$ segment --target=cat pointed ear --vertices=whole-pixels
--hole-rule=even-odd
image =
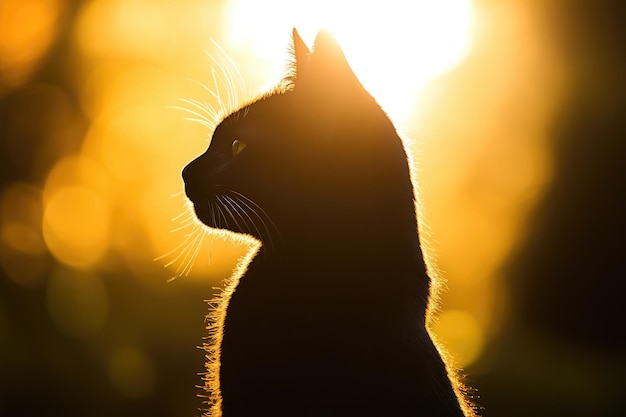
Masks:
[[[293,28],[292,36],[293,48],[293,52],[296,64],[296,65],[305,63],[308,59],[310,52],[308,48],[304,42],[295,28]]]
[[[310,55],[310,51],[295,28],[293,28],[292,37],[292,42],[290,50],[292,58],[289,66],[289,70],[286,79],[290,85],[295,86],[300,83],[296,82],[306,76]]]
[[[317,35],[314,42],[313,51],[310,58],[312,70],[319,79],[329,81],[333,84],[346,85],[346,83],[350,84],[355,81],[360,85],[343,52],[337,41],[330,31],[326,30],[321,30]]]

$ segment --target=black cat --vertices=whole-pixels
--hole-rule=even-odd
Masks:
[[[403,143],[389,119],[358,81],[333,37],[326,31],[319,32],[311,53],[294,29],[292,68],[277,90],[227,116],[217,127],[208,150],[188,165],[183,172],[187,196],[192,201],[198,218],[208,226],[252,235],[263,243],[244,275],[238,274],[227,287],[213,315],[213,343],[209,347],[207,388],[213,401],[212,415],[237,416],[474,416],[461,393],[460,385],[449,373],[425,327],[431,284],[420,246],[412,180]]]

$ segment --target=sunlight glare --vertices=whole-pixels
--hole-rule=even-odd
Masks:
[[[287,48],[287,42],[292,27],[296,27],[306,43],[311,46],[317,31],[324,28],[330,30],[338,40],[357,75],[364,85],[377,99],[393,118],[402,120],[407,116],[422,85],[435,76],[453,67],[467,54],[469,49],[473,12],[470,0],[443,0],[436,2],[409,2],[397,0],[382,2],[368,2],[323,0],[300,2],[297,7],[285,0],[273,0],[266,2],[253,2],[242,0],[232,0],[228,12],[229,26],[227,30],[230,48],[243,49],[272,64],[276,79],[282,75]]]

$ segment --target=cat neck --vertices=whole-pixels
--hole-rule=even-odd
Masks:
[[[352,277],[362,285],[364,279],[377,284],[370,290],[378,292],[378,278],[396,282],[398,291],[403,288],[419,294],[423,299],[427,299],[430,282],[421,250],[415,214],[413,210],[408,210],[401,216],[399,212],[385,222],[369,217],[374,212],[356,213],[353,220],[332,221],[327,219],[318,223],[314,227],[289,229],[283,231],[272,247],[268,245],[262,246],[260,252],[253,262],[268,272],[274,269],[280,269],[286,266],[295,273],[305,269],[309,273],[327,276],[330,281],[339,276],[344,280],[348,280]],[[317,219],[324,219],[324,213],[318,214]],[[365,229],[362,224],[370,224]]]
[[[304,204],[296,217],[288,215],[289,206],[284,204],[285,210],[280,217],[283,221],[279,225],[279,234],[273,243],[273,248],[278,256],[296,256],[300,258],[310,258],[339,262],[336,258],[345,259],[345,263],[366,262],[380,259],[384,262],[405,260],[410,261],[421,256],[419,237],[412,187],[408,185],[399,191],[394,190],[387,195],[381,195],[376,198],[362,198],[363,204],[355,205],[349,197],[344,202],[336,198],[328,205]],[[304,228],[300,218],[309,219]]]
[[[378,259],[382,259],[386,262],[391,260],[410,259],[421,256],[417,228],[415,222],[406,222],[405,227],[400,227],[398,219],[391,225],[383,225],[371,226],[365,229],[354,226],[348,222],[340,226],[335,225],[331,226],[320,225],[305,232],[286,233],[281,236],[275,248],[277,255],[296,256],[301,259],[307,257],[330,260],[343,259],[349,262]]]
[[[347,239],[339,239],[338,235],[326,236],[285,236],[272,252],[265,253],[263,247],[252,262],[246,275],[241,278],[243,285],[240,296],[266,294],[266,299],[285,298],[300,300],[322,300],[327,307],[332,300],[341,300],[341,304],[351,305],[355,311],[361,308],[366,312],[384,310],[399,316],[405,315],[415,322],[424,321],[430,290],[430,281],[419,244],[417,229],[412,233],[406,231],[402,234],[382,233],[378,230],[368,229],[366,233]],[[324,295],[331,290],[332,296]]]

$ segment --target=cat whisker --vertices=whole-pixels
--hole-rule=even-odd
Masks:
[[[245,204],[252,210],[256,213],[259,218],[262,218],[257,212],[257,210],[267,219],[272,226],[276,232],[280,234],[279,230],[268,214],[258,204],[248,197],[241,193],[231,189],[227,189],[227,191],[233,194],[239,198],[241,202]]]
[[[226,97],[226,101],[227,105],[230,110],[234,109],[237,103],[236,100],[236,92],[232,83],[232,79],[229,72],[224,65],[220,64],[219,68],[221,71],[222,77],[220,77],[223,84],[225,88]]]
[[[217,92],[213,90],[207,86],[203,83],[195,80],[191,80],[204,89],[205,91],[209,93],[214,100],[218,103],[219,107],[219,111],[214,109],[215,113],[220,115],[220,117],[216,117],[216,120],[222,116],[226,114],[226,109],[222,101],[221,102],[221,97],[218,90]],[[216,88],[220,89],[218,88],[220,87],[216,84]],[[214,78],[214,83],[216,83],[215,76]]]
[[[194,99],[180,99],[181,101],[194,107],[204,113],[208,116],[207,121],[217,121],[219,117],[219,113],[212,107],[208,104],[199,101]]]
[[[193,253],[193,249],[198,242],[202,235],[198,235],[191,244],[186,247],[184,251],[180,252],[184,255],[180,264],[175,271],[175,275],[167,282],[169,282],[178,277],[182,277],[184,275]]]
[[[252,207],[244,200],[236,195],[232,196],[228,197],[250,220],[253,224],[259,236],[265,245],[267,245],[268,249],[274,250],[274,244],[272,238],[272,233],[261,215]],[[255,221],[250,217],[251,213],[260,222],[265,232],[265,234],[261,232],[257,226]]]
[[[178,227],[171,230],[171,232],[178,232],[190,227],[195,221],[194,219],[190,219],[183,222],[181,222],[181,226]]]
[[[247,210],[232,197],[224,195],[224,199],[225,197],[229,203],[234,210],[243,215],[241,216],[244,221],[243,216],[248,219],[250,223],[256,232],[258,237],[270,248],[273,248],[273,246],[269,232],[265,226],[266,232],[268,232],[266,236],[262,233],[254,220],[250,215]],[[265,225],[262,219],[257,216],[259,214],[253,213],[261,222],[264,227]]]
[[[188,121],[195,122],[196,122],[208,128],[209,129],[213,129],[214,127],[214,125],[212,123],[201,120],[201,119],[187,117],[183,119]]]
[[[191,99],[182,98],[179,100],[198,110],[198,111],[193,110],[185,107],[173,107],[183,110],[211,123],[216,122],[219,116],[218,112],[207,104],[199,101]]]
[[[195,245],[199,238],[203,233],[197,233],[198,229],[193,233],[188,234],[184,242],[184,245],[178,245],[182,248],[178,253],[171,261],[164,265],[165,269],[177,262],[182,260],[181,265],[177,268],[175,272],[175,276],[181,276],[180,273],[183,264],[186,262],[188,254],[191,250],[191,248]]]
[[[173,265],[178,264],[172,277],[167,280],[168,283],[179,277],[188,276],[192,269],[203,245],[210,234],[207,234],[205,226],[198,221],[196,215],[192,212],[192,204],[186,203],[184,212],[174,217],[172,221],[179,220],[180,226],[173,229],[172,232],[179,232],[188,229],[189,231],[184,234],[183,241],[174,248],[165,254],[155,258],[155,261],[172,256],[174,257],[162,266],[167,269]],[[214,210],[209,203],[209,209],[213,212]]]
[[[219,79],[223,86],[227,88],[228,86],[228,79],[227,81],[228,72],[224,64],[217,59],[214,55],[209,53],[205,51],[205,54],[210,58],[214,65],[211,66],[214,85],[217,91],[221,90],[217,81]],[[217,68],[220,72],[217,72],[213,69]],[[229,106],[232,103],[228,102]]]
[[[228,113],[228,109],[225,105],[221,95],[220,90],[221,90],[218,83],[218,78],[219,78],[214,69],[211,70],[213,80],[215,97],[220,107],[222,114],[224,114]]]
[[[243,207],[234,200],[232,196],[223,195],[223,196],[234,210],[240,214],[240,218],[245,221],[246,218],[254,228],[259,236],[261,236],[261,232],[257,227],[254,221]]]
[[[249,229],[248,230],[248,225],[244,218],[242,217],[240,212],[236,210],[235,206],[231,203],[230,199],[225,195],[220,195],[220,199],[221,203],[225,206],[224,208],[230,212],[228,213],[234,214],[242,221],[245,226],[245,228],[240,227],[242,226],[237,225],[239,231],[242,232],[247,233]]]
[[[179,254],[171,261],[163,266],[167,267],[171,266],[176,260],[180,258],[180,253],[181,249],[185,250],[188,245],[189,247],[192,237],[196,235],[198,230],[199,229],[195,228],[191,232],[186,234],[183,241],[174,248],[166,253],[153,259],[156,261],[166,258],[175,253]],[[182,227],[177,230],[182,230],[188,226]]]
[[[187,210],[184,211],[184,212],[178,215],[171,219],[172,223],[177,221],[180,225],[179,227],[176,227],[170,230],[170,232],[176,232],[181,231],[190,227],[197,226],[197,221],[193,213]]]
[[[238,67],[231,58],[229,54],[225,52],[223,48],[213,39],[211,41],[216,49],[226,61],[231,71],[227,72],[232,81],[232,74],[236,75],[237,86],[240,91],[247,94],[247,85],[244,81],[240,71]],[[225,64],[223,67],[225,68]]]
[[[218,214],[217,219],[219,229],[220,228],[228,229],[229,227],[228,220],[226,217],[219,204],[216,203],[215,205],[217,209]],[[224,221],[223,226],[221,220],[223,220]]]
[[[176,106],[169,106],[169,108],[183,111],[190,114],[194,115],[198,119],[208,124],[212,123],[212,120],[211,120],[206,116],[186,107]],[[185,99],[181,99],[179,100],[187,102],[186,101]]]
[[[216,221],[216,210],[215,205],[216,205],[213,199],[209,199],[208,202],[211,218],[212,225],[219,227]]]
[[[225,88],[227,97],[227,101],[230,111],[234,110],[237,105],[238,97],[238,92],[246,93],[245,85],[240,72],[228,54],[213,40],[214,46],[218,53],[214,55],[206,53],[220,71],[220,80],[223,84]]]
[[[222,200],[219,195],[217,196],[216,197],[217,201],[219,201],[221,206],[232,219],[233,220],[238,231],[245,233],[247,232],[247,230],[241,227],[235,215],[226,205]]]
[[[201,233],[199,236],[200,238],[195,245],[195,248],[188,259],[188,260],[184,269],[182,275],[178,275],[181,276],[183,275],[187,277],[192,268],[195,263],[195,261],[207,235],[206,233]]]
[[[189,242],[190,241],[186,240],[179,244],[173,249],[164,254],[157,257],[152,260],[154,261],[158,261],[167,257],[175,253],[179,254],[172,260],[166,263],[164,266],[166,268],[172,265],[178,258],[179,260],[181,248],[186,248],[189,244]]]
[[[204,113],[200,113],[187,107],[177,106],[168,106],[169,108],[183,111],[196,117],[185,117],[184,120],[196,122],[206,127],[210,130],[213,131],[219,121],[218,113],[212,108],[197,101],[180,98],[179,100],[196,108]]]
[[[181,189],[180,191],[170,194],[171,199],[172,198],[175,198],[183,195],[184,191],[184,190]],[[186,214],[188,214],[187,210],[185,210],[178,215],[173,218],[172,220],[175,220],[181,217]]]

